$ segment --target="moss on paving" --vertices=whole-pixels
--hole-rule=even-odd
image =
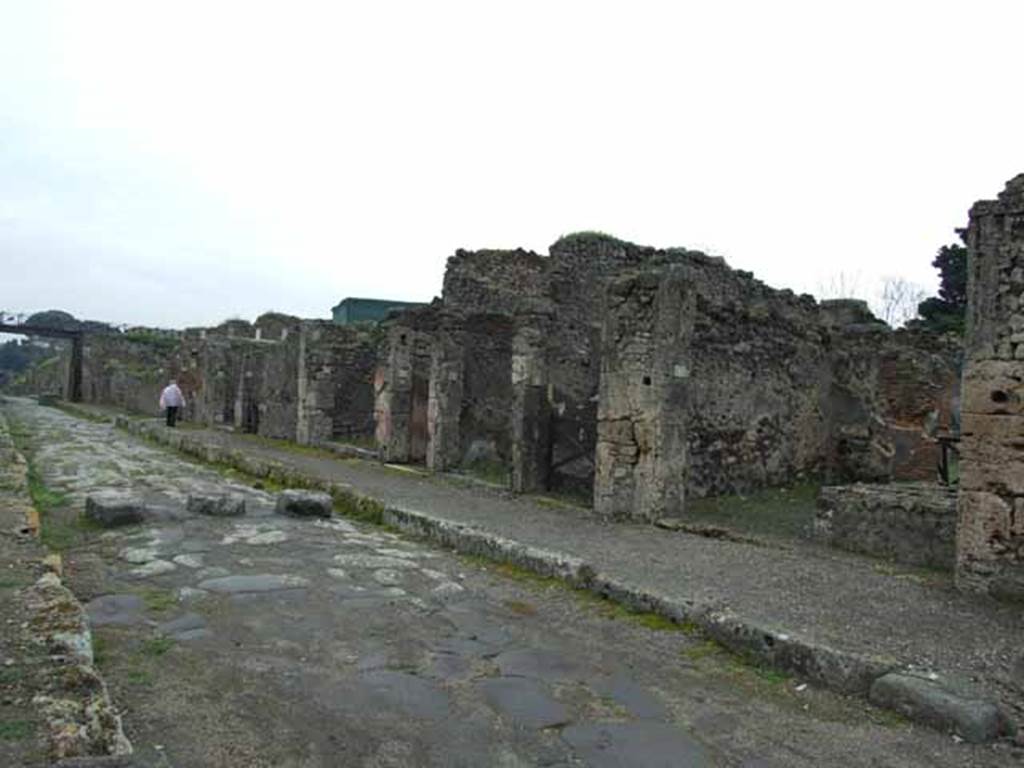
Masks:
[[[144,588],[138,593],[147,609],[155,613],[162,613],[168,611],[177,606],[177,600],[173,592],[169,590],[156,588]]]
[[[19,741],[27,739],[35,734],[35,724],[29,721],[23,720],[12,720],[10,721],[0,721],[0,740],[7,741]]]

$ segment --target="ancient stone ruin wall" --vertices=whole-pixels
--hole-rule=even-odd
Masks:
[[[470,315],[463,320],[462,344],[464,356],[459,425],[459,441],[457,463],[461,466],[482,471],[499,479],[507,472],[511,451],[511,408],[512,392],[511,369],[513,322],[508,315],[487,313]]]
[[[704,255],[690,254],[666,267],[636,273],[610,285],[602,344],[595,508],[604,516],[650,518],[683,512],[682,497],[732,494],[824,478],[866,480],[935,478],[938,454],[933,432],[949,419],[956,389],[956,349],[937,338],[888,330],[869,315],[858,317],[820,307],[811,297],[775,290]]]
[[[683,495],[699,496],[737,492],[786,483],[821,472],[827,426],[820,408],[819,383],[826,377],[827,357],[815,302],[765,287],[747,275],[705,256],[691,255],[683,262],[621,280],[610,288],[603,340],[595,497],[595,509],[605,516],[647,519],[683,513]]]
[[[468,251],[460,249],[447,262],[443,286],[443,302],[447,308],[462,314],[498,313],[513,314],[520,310],[531,298],[543,296],[547,287],[546,271],[549,259],[533,252],[522,250],[492,250]]]
[[[251,324],[236,319],[210,329],[193,329],[180,333],[135,330],[125,334],[86,334],[82,391],[85,401],[106,404],[142,413],[158,414],[159,393],[170,378],[176,378],[188,401],[183,417],[202,424],[227,426],[243,432],[310,443],[337,440],[368,441],[373,433],[373,379],[380,337],[373,329],[352,326],[340,327],[326,321],[308,321],[270,312]]]
[[[226,335],[210,332],[196,342],[194,349],[194,366],[181,386],[189,404],[185,417],[200,423],[230,426],[242,432],[259,433],[261,420],[260,405],[264,401],[263,393],[267,357],[274,345],[270,343],[256,341],[254,336]]]
[[[920,331],[892,330],[867,315],[836,324],[825,306],[825,319],[830,335],[830,374],[823,403],[829,424],[827,476],[831,482],[910,480],[934,480],[937,476],[938,450],[935,435],[952,432],[959,399],[961,349],[957,338]]]
[[[440,308],[437,304],[410,309],[394,314],[382,324],[383,338],[377,355],[378,363],[373,377],[374,395],[375,438],[379,454],[384,461],[397,462],[422,462],[426,460],[428,440],[427,419],[432,352],[440,317]]]
[[[691,341],[697,297],[683,270],[650,271],[614,282],[608,289],[607,318],[604,326],[597,431],[594,507],[599,514],[612,518],[635,517],[648,520],[682,514],[687,466],[687,417],[691,400]]]
[[[327,321],[303,321],[298,334],[297,419],[295,440],[303,444],[314,444],[332,440],[365,440],[373,435],[374,392],[373,380],[377,359],[378,339],[373,329],[354,326],[339,326]]]
[[[957,585],[966,590],[986,592],[1000,598],[1024,601],[1024,173],[1010,181],[997,200],[979,202],[972,206],[967,234],[969,303],[963,384],[959,511],[957,538]]]
[[[957,510],[956,493],[954,489],[932,482],[879,485],[861,484],[823,488],[819,496],[813,534],[816,539],[831,546],[909,565],[951,571],[954,565]]]
[[[160,392],[171,378],[181,377],[182,369],[180,340],[175,334],[137,329],[124,334],[86,334],[84,343],[82,395],[84,401],[110,405],[137,413],[156,414],[159,410],[158,404]]]
[[[740,493],[759,488],[788,485],[823,473],[827,427],[820,405],[821,384],[827,378],[828,362],[825,332],[818,322],[817,308],[813,299],[771,289],[744,272],[729,269],[722,263],[694,261],[687,271],[697,302],[692,337],[690,383],[687,494],[695,497]]]

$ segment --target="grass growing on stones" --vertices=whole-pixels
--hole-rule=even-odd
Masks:
[[[385,506],[372,498],[360,496],[346,491],[336,489],[331,492],[335,512],[346,517],[373,524],[383,527]]]
[[[35,731],[35,725],[29,721],[19,720],[14,720],[10,721],[0,721],[0,740],[9,741],[19,741],[31,737]]]
[[[174,640],[165,636],[158,636],[144,639],[140,647],[140,653],[146,656],[153,657],[159,657],[165,655],[174,645]]]
[[[510,478],[510,474],[508,466],[499,461],[481,459],[470,464],[465,468],[465,472],[472,477],[490,484],[501,486],[507,486]]]
[[[148,610],[157,613],[165,612],[177,606],[177,601],[174,595],[171,591],[157,588],[146,588],[139,592],[144,604]]]

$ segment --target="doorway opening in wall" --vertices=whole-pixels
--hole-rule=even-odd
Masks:
[[[259,428],[259,409],[258,404],[255,399],[251,394],[247,393],[243,398],[242,417],[241,430],[246,433],[258,434]]]

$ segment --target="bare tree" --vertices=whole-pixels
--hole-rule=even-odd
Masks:
[[[918,315],[918,305],[927,297],[927,291],[919,285],[903,278],[890,276],[883,279],[882,288],[876,302],[875,310],[879,317],[892,327],[901,327]]]
[[[863,298],[862,283],[862,275],[858,272],[847,272],[841,271],[818,281],[816,288],[816,294],[819,299],[827,300],[834,299],[856,299]]]

